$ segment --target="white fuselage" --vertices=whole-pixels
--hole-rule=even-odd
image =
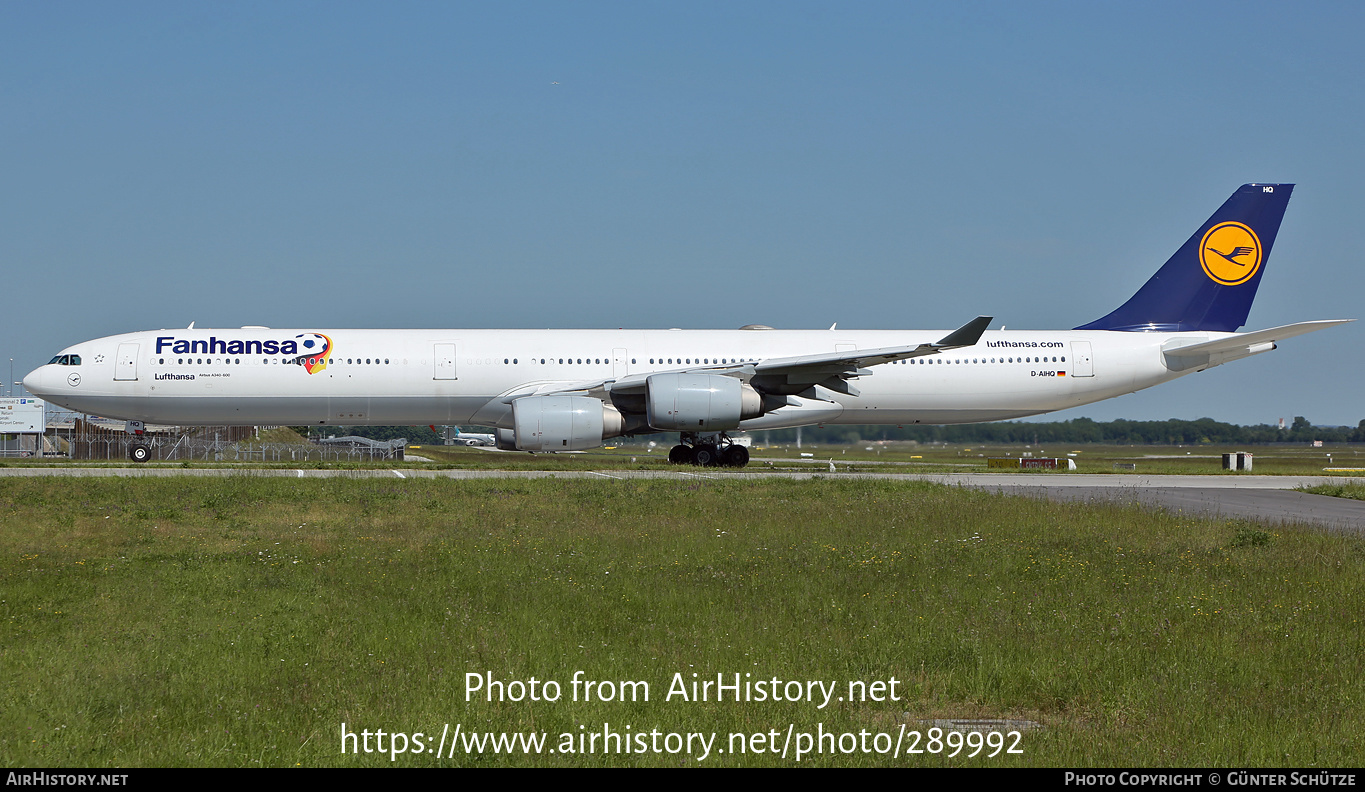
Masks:
[[[741,330],[342,330],[194,329],[139,332],[93,340],[62,350],[69,362],[44,365],[24,379],[29,392],[76,411],[121,419],[173,425],[383,425],[470,424],[510,427],[512,398],[535,393],[597,387],[634,374],[700,369],[795,356],[934,343],[945,331]],[[1233,334],[1090,331],[987,331],[974,346],[878,365],[852,381],[860,395],[829,393],[818,399],[792,397],[793,404],[742,422],[741,430],[814,424],[951,424],[1008,419],[1068,408],[1143,389],[1205,367],[1171,369],[1162,346],[1210,341]],[[306,337],[328,351],[312,359],[300,345]]]

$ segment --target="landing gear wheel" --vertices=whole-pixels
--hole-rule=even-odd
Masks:
[[[691,450],[693,464],[704,467],[708,467],[717,465],[719,456],[718,450],[715,446],[707,445],[696,445]]]
[[[131,460],[138,463],[143,463],[149,460],[150,456],[150,448],[144,445],[137,444],[130,447],[129,454]]]
[[[689,464],[692,460],[692,448],[686,445],[679,444],[671,448],[669,454],[669,463],[677,465]]]
[[[722,464],[729,467],[740,468],[744,467],[748,464],[749,458],[749,453],[746,447],[739,445],[729,445],[721,454]]]

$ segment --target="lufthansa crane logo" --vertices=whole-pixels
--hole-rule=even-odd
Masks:
[[[1238,285],[1252,278],[1258,270],[1263,258],[1261,243],[1250,227],[1238,222],[1225,222],[1214,226],[1204,236],[1200,244],[1199,254],[1203,270],[1215,282],[1225,285]]]

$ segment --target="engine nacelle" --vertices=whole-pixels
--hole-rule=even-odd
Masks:
[[[550,395],[519,398],[512,402],[513,423],[512,440],[517,449],[525,451],[557,451],[586,450],[600,446],[605,438],[621,435],[624,423],[621,414],[613,407],[591,397]],[[503,445],[503,429],[498,432],[499,448]]]
[[[649,426],[659,431],[719,431],[736,429],[741,421],[762,415],[762,398],[754,388],[733,377],[721,375],[690,373],[661,373],[647,377],[647,418]]]

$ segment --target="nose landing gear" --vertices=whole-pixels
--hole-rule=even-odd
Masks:
[[[145,429],[145,424],[141,421],[127,421],[125,428],[126,433],[134,436],[135,442],[130,445],[128,450],[129,458],[136,463],[143,463],[149,460],[151,455],[150,447],[142,442]]]

